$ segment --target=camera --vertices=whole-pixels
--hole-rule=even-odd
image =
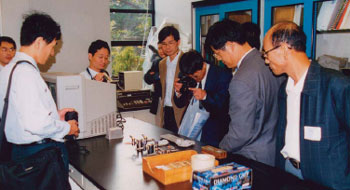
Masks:
[[[183,94],[189,93],[189,88],[195,88],[197,85],[197,81],[192,78],[188,76],[184,75],[181,73],[179,73],[178,77],[180,78],[179,83],[182,83],[182,86],[180,90],[180,93]]]
[[[75,111],[70,111],[66,113],[65,116],[65,121],[74,120],[78,121],[78,113]]]

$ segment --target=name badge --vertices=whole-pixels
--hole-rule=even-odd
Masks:
[[[322,131],[321,132],[321,127],[315,126],[304,126],[304,138],[305,140],[316,141],[321,141]]]

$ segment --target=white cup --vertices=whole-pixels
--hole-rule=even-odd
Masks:
[[[207,154],[196,154],[191,156],[191,161],[192,171],[204,171],[213,168],[215,165],[215,157],[213,155]]]

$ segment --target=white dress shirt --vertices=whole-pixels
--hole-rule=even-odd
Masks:
[[[0,72],[2,70],[4,66],[3,67],[0,63]]]
[[[208,72],[210,68],[210,64],[206,63],[205,62],[206,66],[206,72],[204,77],[201,81],[202,88],[200,88],[204,90],[207,78]],[[202,99],[205,100],[206,100],[207,95],[204,95],[206,96]],[[199,83],[197,83],[197,87],[195,88],[199,88]]]
[[[86,78],[87,79],[91,80],[99,73],[94,70],[88,67],[87,69],[89,70],[90,74],[88,73],[86,69],[80,73],[80,74]]]
[[[164,106],[168,106],[172,107],[172,96],[174,84],[175,74],[178,60],[180,53],[180,51],[179,51],[175,58],[171,61],[169,56],[167,57],[166,66],[167,64],[166,71],[166,86],[165,93]]]
[[[26,60],[32,63],[35,67],[27,63],[23,63],[17,66],[17,67],[13,74],[11,88],[9,98],[9,103],[8,112],[6,120],[5,133],[8,141],[15,144],[26,144],[41,140],[45,138],[50,138],[63,143],[63,137],[69,133],[70,129],[70,125],[66,122],[59,119],[57,108],[50,91],[41,76],[36,62],[33,58],[22,52],[17,52],[16,56],[12,60],[7,67],[4,68],[0,74],[0,110],[3,111],[4,102],[3,100],[5,96],[10,73],[13,67],[18,60]]]
[[[285,145],[281,151],[281,154],[286,158],[293,158],[300,162],[300,105],[301,101],[300,99],[303,88],[306,75],[308,70],[307,69],[295,86],[294,81],[290,76],[288,79],[286,88],[287,98],[287,120],[285,136]]]

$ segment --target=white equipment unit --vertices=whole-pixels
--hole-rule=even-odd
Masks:
[[[142,89],[143,73],[142,71],[122,71],[124,72],[119,72],[119,81],[120,87],[124,90],[140,90]]]
[[[80,133],[78,139],[87,138],[106,134],[108,128],[116,127],[116,113],[117,109],[116,105],[116,88],[115,84],[106,83],[92,80],[89,80],[78,74],[56,73],[41,73],[41,74],[45,81],[47,83],[56,102],[58,109],[67,108],[74,108],[78,113],[78,118]]]

